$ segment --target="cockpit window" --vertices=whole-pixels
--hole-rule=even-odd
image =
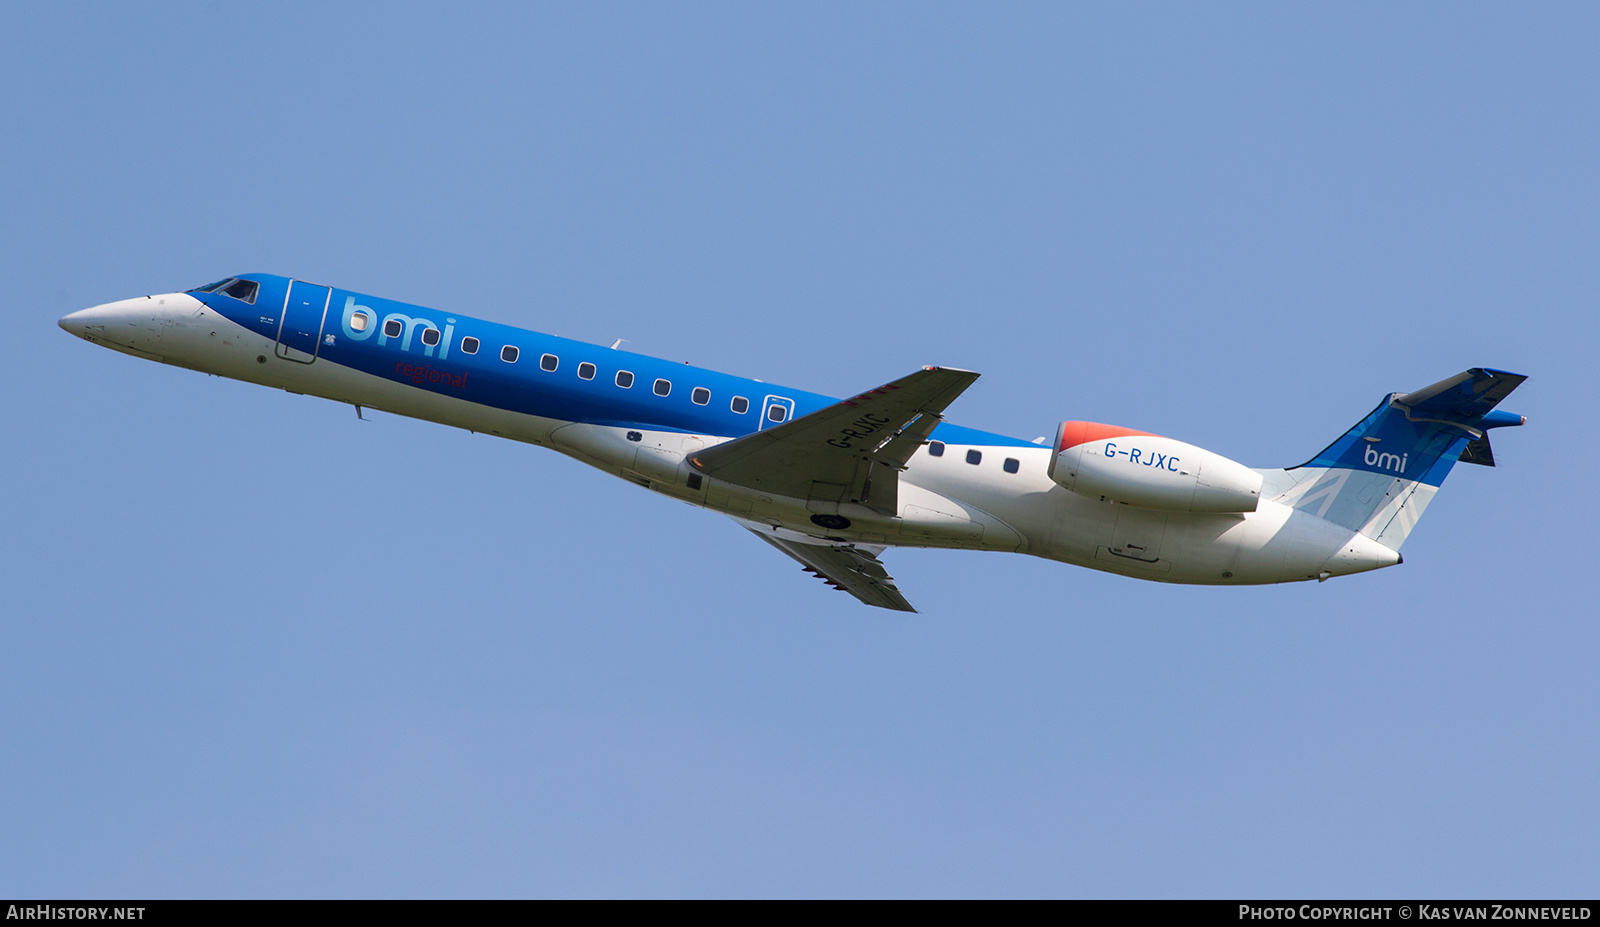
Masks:
[[[221,292],[247,303],[253,304],[256,298],[259,286],[256,282],[245,280],[238,280],[221,289]]]
[[[204,286],[191,289],[189,292],[210,293],[214,292],[237,278],[230,277]]]

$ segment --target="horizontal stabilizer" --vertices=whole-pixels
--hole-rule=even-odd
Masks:
[[[1526,376],[1488,368],[1473,368],[1456,376],[1412,392],[1395,397],[1395,401],[1407,407],[1414,417],[1439,417],[1467,421],[1486,415],[1501,401],[1527,379]]]
[[[1495,464],[1491,445],[1487,434],[1468,443],[1463,450],[1459,458],[1459,462],[1494,467]]]

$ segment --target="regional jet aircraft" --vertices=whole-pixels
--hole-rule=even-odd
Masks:
[[[1079,421],[1062,422],[1047,445],[950,424],[943,413],[979,374],[931,366],[843,400],[303,281],[249,273],[190,290],[113,302],[69,314],[58,324],[87,341],[134,356],[295,392],[549,447],[653,491],[725,514],[820,579],[872,606],[914,612],[879,558],[886,548],[900,546],[1014,551],[1147,580],[1218,585],[1320,580],[1401,563],[1400,548],[1455,462],[1494,465],[1487,431],[1526,420],[1494,408],[1526,377],[1479,367],[1415,391],[1387,395],[1372,412],[1310,461],[1287,469],[1253,469],[1191,444],[1129,428]]]

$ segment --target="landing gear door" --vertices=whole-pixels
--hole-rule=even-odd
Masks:
[[[792,418],[794,410],[794,400],[782,397],[767,395],[764,401],[761,422],[759,428],[763,430],[783,423]]]
[[[331,298],[331,288],[296,280],[291,282],[281,317],[275,353],[280,358],[308,364],[314,362],[318,353],[328,306]]]

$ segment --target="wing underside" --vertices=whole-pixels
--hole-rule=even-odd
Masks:
[[[867,605],[907,612],[917,611],[902,595],[873,549],[850,545],[820,543],[810,544],[776,537],[751,527],[751,532],[802,564],[803,569],[837,589],[848,592]]]

